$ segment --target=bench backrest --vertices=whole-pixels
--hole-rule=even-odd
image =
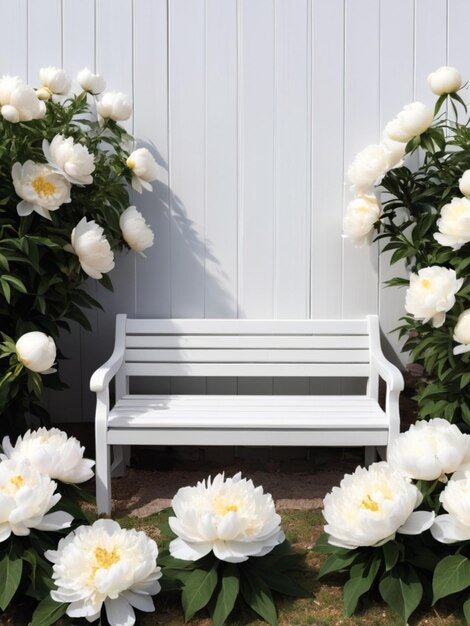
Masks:
[[[370,361],[371,332],[378,332],[378,321],[375,315],[359,320],[266,320],[222,319],[133,319],[117,315],[116,342],[125,344],[125,361],[117,380],[118,386],[125,385],[128,376],[163,376],[302,377],[375,377]]]

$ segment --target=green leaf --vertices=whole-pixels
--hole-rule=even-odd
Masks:
[[[187,579],[182,591],[182,604],[186,622],[189,621],[197,611],[206,606],[211,598],[217,584],[217,564],[209,570],[198,569],[193,571]]]
[[[385,570],[388,571],[392,569],[395,565],[400,555],[400,551],[397,544],[393,541],[389,541],[383,545],[382,548],[385,564]]]
[[[221,588],[216,600],[215,606],[212,613],[212,621],[214,626],[222,626],[232,611],[239,593],[240,584],[238,568],[235,564],[229,563],[224,566],[221,583]]]
[[[6,281],[8,282],[15,288],[22,293],[27,293],[27,290],[23,282],[19,279],[13,276],[7,274],[3,274],[2,277],[2,281]]]
[[[381,596],[390,607],[403,618],[406,625],[409,617],[418,606],[421,600],[423,593],[423,588],[416,570],[411,566],[405,566],[400,564],[389,572],[385,573],[380,582],[379,589]]]
[[[462,607],[465,619],[466,619],[468,625],[469,623],[470,625],[470,598],[464,602]]]
[[[260,572],[260,575],[263,580],[271,590],[281,594],[296,597],[311,597],[310,593],[302,587],[286,573],[281,573],[274,570],[272,571],[266,571]]]
[[[433,579],[433,604],[438,600],[449,595],[466,589],[470,584],[470,560],[462,555],[452,555],[445,558],[438,563],[435,569]]]
[[[243,597],[247,604],[271,626],[277,626],[278,622],[276,608],[270,591],[268,587],[259,576],[257,576],[254,572],[250,571],[248,575],[244,574],[241,580],[240,590]]]
[[[17,589],[20,583],[22,574],[23,564],[22,560],[15,555],[12,549],[7,553],[0,562],[0,581],[2,581],[0,588],[0,607],[3,611],[7,608]]]
[[[39,604],[33,614],[32,619],[31,626],[50,626],[56,623],[66,612],[68,604],[55,602],[50,596],[46,596]]]
[[[351,576],[344,586],[343,595],[344,608],[346,616],[351,616],[356,609],[360,597],[370,589],[374,581],[379,569],[381,560],[375,556],[370,563],[358,563],[351,568]]]
[[[330,573],[343,570],[348,568],[356,559],[360,553],[357,551],[349,551],[349,553],[345,555],[341,555],[334,554],[330,555],[327,559],[322,565],[320,569],[318,575],[318,579]]]
[[[463,373],[460,381],[460,389],[462,389],[467,386],[470,382],[470,372]]]

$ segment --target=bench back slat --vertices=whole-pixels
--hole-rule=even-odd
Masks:
[[[153,362],[190,363],[265,363],[370,363],[369,350],[313,350],[299,349],[295,350],[287,349],[195,349],[127,349],[125,358],[127,363],[134,362],[149,363]]]
[[[161,349],[165,348],[172,349],[178,348],[191,349],[285,349],[328,349],[332,350],[341,349],[360,349],[369,350],[369,335],[363,335],[238,335],[157,335],[127,334],[126,339],[126,348],[156,348]]]
[[[135,376],[157,376],[304,377],[367,377],[371,376],[369,323],[367,319],[353,320],[280,320],[208,319],[131,319],[126,320],[121,341],[125,347],[124,377]]]
[[[243,377],[336,377],[368,377],[370,373],[370,364],[345,363],[341,364],[333,363],[224,363],[142,363],[131,363],[126,363],[126,372],[128,376],[183,376],[218,377],[222,376]]]

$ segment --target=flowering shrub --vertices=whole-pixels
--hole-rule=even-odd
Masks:
[[[18,77],[0,76],[0,326],[2,330],[0,348],[0,432],[20,434],[26,429],[25,414],[32,414],[44,420],[46,416],[38,404],[43,384],[55,387],[61,385],[57,374],[46,376],[61,357],[55,353],[60,329],[68,329],[70,320],[90,328],[83,309],[100,306],[83,287],[88,277],[97,280],[105,287],[112,288],[109,273],[115,265],[114,252],[131,248],[141,253],[153,243],[153,233],[129,198],[129,185],[139,192],[151,189],[151,181],[156,178],[158,166],[147,148],[134,149],[134,141],[118,123],[131,117],[132,105],[125,93],[104,92],[105,80],[86,68],[79,73],[75,86],[62,69],[47,67],[40,71],[40,84],[36,90],[27,85]]]
[[[381,252],[392,251],[391,264],[404,259],[409,273],[409,279],[397,278],[388,281],[389,286],[406,286],[405,313],[398,331],[406,340],[403,350],[410,351],[410,360],[420,366],[424,376],[416,386],[420,418],[441,417],[470,428],[470,334],[468,313],[470,309],[469,251],[470,235],[470,129],[468,121],[459,121],[457,106],[467,110],[464,102],[458,93],[462,86],[461,76],[455,68],[441,67],[428,77],[428,85],[438,97],[433,111],[421,102],[410,103],[385,127],[381,144],[368,146],[358,154],[349,168],[348,177],[357,196],[346,208],[342,233],[358,247],[374,239],[384,242]],[[419,165],[411,169],[405,165],[407,156],[419,150]],[[377,197],[374,202],[372,193],[374,186]]]
[[[468,596],[470,585],[470,477],[469,470],[470,437],[444,419],[436,418],[413,425],[408,432],[400,434],[391,448],[388,461],[374,464],[367,469],[357,468],[354,474],[345,476],[339,487],[334,487],[324,500],[325,531],[315,548],[329,556],[320,569],[320,578],[336,570],[348,573],[343,595],[345,614],[352,615],[365,595],[378,592],[384,601],[407,622],[410,615],[419,607],[448,596],[453,596],[455,606],[462,608],[469,624],[470,620]]]
[[[251,480],[243,479],[239,473],[231,478],[225,478],[223,474],[199,483],[194,487],[186,487],[179,490],[173,499],[172,506],[175,516],[169,518],[169,526],[177,536],[170,544],[168,554],[163,554],[159,560],[163,571],[163,585],[170,589],[181,589],[181,599],[186,622],[198,611],[207,606],[214,626],[222,626],[241,597],[253,610],[272,626],[277,625],[277,612],[271,590],[299,597],[309,595],[290,578],[288,571],[297,568],[300,555],[293,552],[280,527],[280,516],[275,512],[272,495],[263,493],[262,487],[255,488]]]

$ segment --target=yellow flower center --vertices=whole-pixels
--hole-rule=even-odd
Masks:
[[[362,500],[361,505],[362,507],[374,512],[378,511],[379,509],[379,504],[375,501],[373,500],[369,494],[367,494],[367,496]]]
[[[42,176],[38,176],[31,182],[32,186],[38,195],[48,197],[53,195],[56,191],[56,187],[52,182],[48,181]]]
[[[421,286],[427,289],[431,287],[431,282],[427,279],[421,279],[420,284],[421,282]]]
[[[231,503],[227,503],[225,499],[221,498],[217,498],[214,503],[214,508],[217,515],[223,516],[230,512],[238,512],[238,505]]]
[[[129,157],[126,162],[126,163],[129,168],[129,169],[133,170],[135,166],[135,161],[131,158]]]
[[[96,559],[96,565],[94,569],[94,572],[99,569],[109,569],[113,565],[120,561],[120,557],[115,546],[111,552],[101,547],[97,547],[94,551],[95,561]]]
[[[14,486],[15,490],[21,489],[19,488],[22,487],[24,483],[24,478],[20,475],[16,475],[18,476],[15,476],[10,479],[10,483]]]

